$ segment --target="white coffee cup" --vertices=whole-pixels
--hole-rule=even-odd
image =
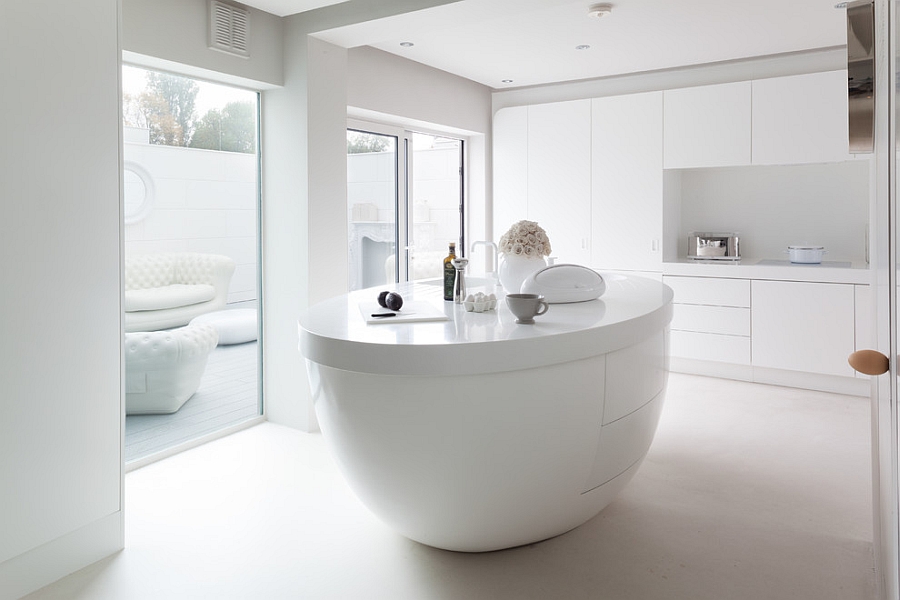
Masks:
[[[512,313],[517,317],[516,323],[521,324],[532,324],[535,322],[533,317],[545,314],[549,308],[549,304],[547,303],[542,295],[522,293],[515,293],[506,295],[506,302]]]

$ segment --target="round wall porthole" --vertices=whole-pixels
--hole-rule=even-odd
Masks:
[[[124,210],[124,224],[130,224],[137,223],[146,217],[153,208],[154,194],[153,180],[149,172],[137,163],[125,160],[123,168]]]

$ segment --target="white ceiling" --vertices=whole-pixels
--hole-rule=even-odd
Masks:
[[[316,36],[344,47],[369,45],[470,79],[496,89],[551,83],[844,45],[846,41],[845,10],[833,7],[837,0],[761,0],[732,2],[723,0],[612,0],[612,13],[599,19],[586,16],[592,0],[464,0],[425,10],[322,32]],[[249,4],[262,8],[266,4],[279,4],[285,14],[302,11],[306,5],[335,4],[321,0],[250,0]],[[413,47],[401,47],[400,42],[413,42]],[[590,45],[589,49],[577,50],[577,45]]]
[[[274,15],[282,17],[340,3],[346,0],[243,0],[241,3],[264,11]]]

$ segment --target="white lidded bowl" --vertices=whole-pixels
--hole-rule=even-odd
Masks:
[[[606,283],[601,275],[588,267],[572,264],[559,264],[545,267],[532,274],[522,283],[521,292],[542,295],[549,304],[582,302],[592,300],[602,295],[606,289]]]
[[[817,264],[821,263],[823,255],[827,253],[823,246],[809,245],[790,245],[787,251],[791,263],[808,264]]]

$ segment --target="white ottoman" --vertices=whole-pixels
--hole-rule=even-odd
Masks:
[[[189,324],[204,324],[214,326],[218,334],[219,345],[227,345],[238,344],[256,340],[258,331],[257,316],[257,309],[233,309],[212,312],[201,315],[191,320]]]
[[[164,414],[176,412],[197,391],[207,363],[208,355],[217,345],[217,334],[214,327],[200,324],[187,326],[172,330],[125,333],[126,414]]]

